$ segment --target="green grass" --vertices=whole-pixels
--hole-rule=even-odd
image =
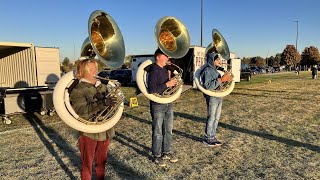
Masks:
[[[275,74],[253,75],[251,82],[243,81],[237,83],[232,93],[224,98],[222,112],[217,135],[224,145],[218,148],[207,147],[201,141],[204,131],[206,112],[206,107],[202,93],[197,90],[190,90],[184,93],[174,104],[175,121],[173,133],[173,148],[180,160],[176,163],[163,168],[156,166],[151,160],[151,119],[149,111],[149,100],[142,96],[138,96],[139,106],[132,108],[126,107],[122,117],[116,127],[117,133],[110,146],[106,171],[106,178],[111,179],[320,179],[320,110],[320,92],[320,79],[311,79],[311,72],[303,72],[298,76],[292,72]],[[0,125],[1,138],[0,145],[0,175],[1,179],[78,179],[80,162],[77,144],[78,133],[69,127],[56,116],[51,117],[34,114],[14,115],[12,125]],[[128,98],[135,97],[135,87],[124,87],[123,90]]]

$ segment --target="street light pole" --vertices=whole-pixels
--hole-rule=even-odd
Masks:
[[[200,39],[200,45],[202,48],[202,33],[203,19],[203,0],[201,0],[201,26]]]
[[[293,21],[297,23],[297,27],[296,25],[297,29],[296,40],[296,50],[298,53],[297,41],[298,43],[298,19],[297,21]],[[297,63],[295,63],[295,68],[297,68],[296,65],[297,67]]]
[[[300,21],[296,20],[298,21],[293,21],[297,23],[297,27],[296,25],[297,29],[296,40],[296,49],[298,52],[298,45],[297,47],[298,37],[298,22]]]

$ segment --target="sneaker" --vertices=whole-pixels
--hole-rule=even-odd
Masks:
[[[215,137],[213,140],[214,143],[215,141],[216,146],[221,146],[223,144]]]
[[[155,164],[156,164],[161,167],[165,167],[166,165],[165,161],[160,157],[154,157],[154,160]]]
[[[163,160],[168,160],[173,163],[177,162],[178,160],[178,158],[171,154],[164,154],[162,157]]]
[[[222,145],[222,143],[218,141],[210,140],[204,140],[203,143],[211,147],[217,147]]]

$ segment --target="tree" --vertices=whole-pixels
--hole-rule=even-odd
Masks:
[[[261,67],[265,66],[266,64],[265,58],[264,60],[262,57],[258,56],[255,58],[256,64],[256,66]]]
[[[243,57],[243,59],[241,61],[242,63],[247,64],[251,64],[251,62],[250,58]]]
[[[269,56],[271,57],[266,58],[267,66],[273,66],[273,65],[275,58],[273,56]]]
[[[65,57],[62,63],[62,64],[64,67],[68,67],[70,63],[70,61],[68,57]]]
[[[70,72],[68,71],[72,70],[72,63],[71,65],[70,61],[68,57],[65,57],[62,63],[62,67],[61,65],[60,70],[63,72]]]
[[[301,58],[302,56],[301,63],[303,65],[318,65],[320,62],[320,56],[319,52],[317,48],[313,46],[309,46],[311,47],[306,47],[302,53]]]
[[[281,62],[281,58],[282,54],[281,53],[277,53],[274,58],[274,60],[272,64],[273,67],[278,67],[283,64],[279,63]]]
[[[294,46],[295,45],[287,45],[287,46],[284,50],[281,57],[281,63],[283,63],[291,68],[291,67],[295,67],[300,61],[300,56],[298,52]]]

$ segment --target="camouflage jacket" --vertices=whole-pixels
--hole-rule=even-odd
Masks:
[[[86,80],[82,79],[80,81],[74,88],[70,94],[70,100],[73,108],[78,115],[82,118],[87,120],[91,118],[100,111],[104,109],[104,106],[103,101],[105,100],[99,100],[94,97],[98,92],[105,94],[107,91],[107,85],[100,83],[100,81],[94,85],[85,81]],[[84,135],[91,138],[95,140],[102,141],[107,139],[111,139],[114,135],[115,133],[114,128],[112,128],[108,130],[109,131],[98,133],[90,133],[80,132],[80,134]]]

